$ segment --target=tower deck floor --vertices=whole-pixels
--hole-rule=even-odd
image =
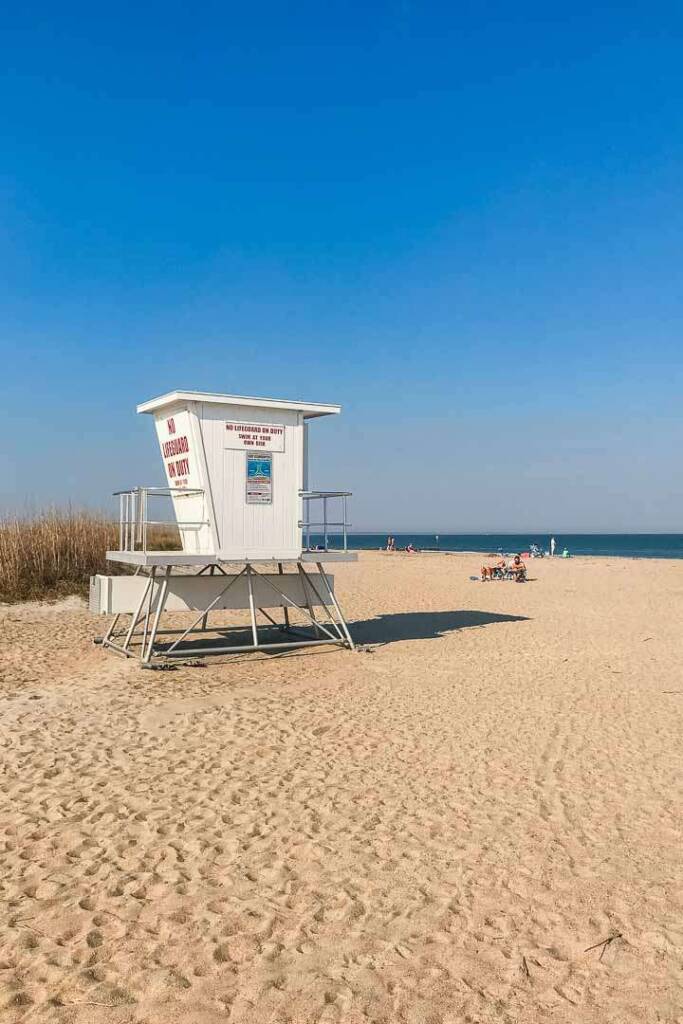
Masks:
[[[295,558],[285,558],[275,555],[269,558],[246,558],[242,556],[228,557],[215,554],[188,554],[176,551],[107,551],[106,555],[107,561],[143,567],[194,566],[206,566],[214,564],[252,564],[289,563],[356,562],[358,557],[355,552],[333,551],[305,551]]]

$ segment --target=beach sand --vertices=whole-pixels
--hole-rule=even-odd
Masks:
[[[356,653],[334,649],[276,658],[255,656],[169,672],[148,672],[90,644],[104,625],[72,600],[64,606],[29,605],[0,608],[2,684],[0,688],[0,1017],[7,1021],[224,1024],[535,1022],[683,1022],[683,905],[682,878],[683,562],[585,558],[532,562],[529,584],[470,582],[483,556],[362,554],[358,564],[334,566],[337,588],[358,642],[371,647]]]

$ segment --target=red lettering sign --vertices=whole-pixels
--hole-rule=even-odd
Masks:
[[[165,458],[166,458],[187,452],[189,452],[189,444],[186,436],[174,438],[169,441],[162,443],[162,452]]]

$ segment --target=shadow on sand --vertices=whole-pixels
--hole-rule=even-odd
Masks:
[[[414,612],[386,614],[370,619],[350,621],[348,625],[355,644],[380,646],[401,641],[439,638],[448,633],[462,629],[475,628],[497,623],[530,621],[529,617],[471,610],[449,611]],[[226,637],[226,646],[231,642],[236,645],[251,643],[251,634],[249,626],[211,630]],[[215,637],[185,641],[188,658],[201,658],[206,652],[206,648],[217,645]],[[269,650],[265,647],[258,653],[269,658],[301,656],[302,650]],[[261,626],[261,636],[270,634],[271,641],[281,639],[283,634],[267,626]],[[226,652],[232,659],[242,653],[251,660],[256,652]],[[319,646],[315,653],[332,653],[334,648],[327,650]],[[159,650],[163,651],[171,644],[159,644]],[[313,635],[310,630],[300,635]]]
[[[350,622],[349,627],[354,640],[357,644],[384,644],[408,640],[427,639],[436,639],[447,633],[463,629],[479,627],[497,623],[528,621],[530,617],[471,610],[453,611],[414,612],[387,614],[370,619]]]

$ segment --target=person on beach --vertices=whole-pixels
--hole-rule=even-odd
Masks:
[[[509,568],[516,582],[524,582],[526,578],[526,566],[522,560],[520,554],[517,554],[514,558]]]
[[[550,540],[550,553],[551,557],[554,557],[555,553],[556,545],[556,541],[553,535]]]

